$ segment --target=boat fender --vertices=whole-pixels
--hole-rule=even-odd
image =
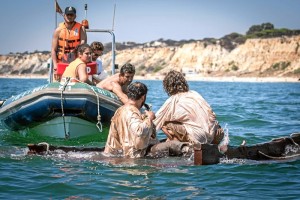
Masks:
[[[70,63],[57,63],[57,75],[60,75],[61,76],[64,72],[66,68],[69,64]]]
[[[97,63],[95,62],[90,62],[89,64],[88,62],[86,69],[87,67],[87,73],[88,75],[92,75],[97,74]],[[68,68],[69,63],[58,63],[57,66],[57,74],[61,76],[62,76],[66,68],[67,66]]]
[[[87,64],[87,71],[88,75],[93,75],[98,73],[97,63],[95,62],[91,62]]]

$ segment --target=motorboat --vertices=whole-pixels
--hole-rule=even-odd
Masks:
[[[48,83],[13,96],[5,100],[0,103],[0,121],[4,127],[11,131],[18,132],[22,134],[33,133],[39,135],[57,138],[66,138],[64,139],[75,138],[95,134],[102,132],[102,124],[109,123],[114,113],[122,104],[118,97],[112,92],[89,85],[80,81],[74,82],[67,79],[57,82],[53,82],[53,66],[51,60],[48,62],[49,70],[49,74]],[[111,74],[115,74],[115,36],[113,30],[97,29],[86,29],[87,33],[91,32],[96,33],[106,33],[110,34],[112,38],[111,59]],[[87,73],[91,76],[96,73],[97,67],[95,63],[89,63],[87,67]],[[62,75],[67,65],[59,62],[57,71]]]

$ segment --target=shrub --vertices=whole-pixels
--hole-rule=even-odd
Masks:
[[[295,74],[300,74],[300,68],[299,68],[295,70],[292,72]]]
[[[163,68],[160,66],[156,66],[153,71],[155,73],[161,70]]]
[[[273,64],[271,67],[272,70],[285,70],[289,65],[290,67],[290,62],[280,62]]]
[[[236,71],[240,68],[234,64],[231,68],[233,71]]]

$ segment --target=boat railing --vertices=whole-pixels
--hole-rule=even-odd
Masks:
[[[112,75],[115,74],[115,67],[116,69],[115,65],[116,67],[115,60],[115,35],[113,31],[112,30],[102,29],[86,29],[87,32],[98,32],[107,33],[111,34],[112,38],[112,57],[111,72]]]

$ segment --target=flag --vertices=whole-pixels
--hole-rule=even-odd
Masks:
[[[57,1],[58,0],[55,0],[55,6],[56,12],[62,15],[63,15],[63,12],[60,7]]]

